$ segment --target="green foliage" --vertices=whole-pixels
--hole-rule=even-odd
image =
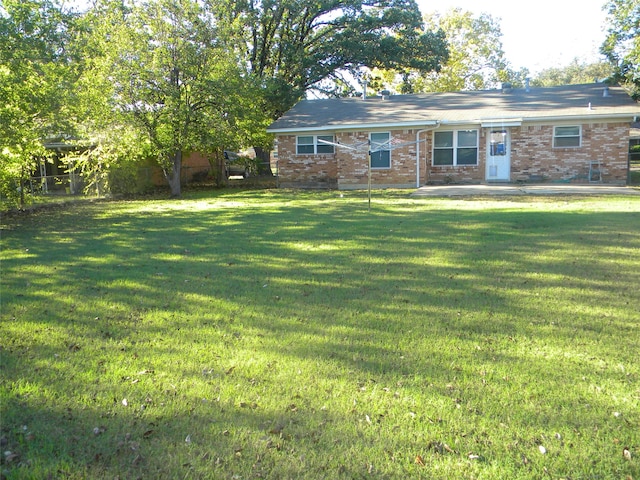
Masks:
[[[81,154],[69,155],[67,159],[82,176],[85,181],[85,193],[93,193],[100,196],[110,193],[116,195],[132,195],[145,193],[152,188],[152,182],[143,168],[153,157],[154,152],[148,139],[141,135],[139,131],[123,126],[113,125],[112,130],[105,132],[99,137],[94,137],[95,143],[86,143]]]
[[[441,68],[428,73],[393,70],[382,76],[384,87],[403,93],[459,91],[464,90],[477,90],[493,88],[501,82],[509,81],[514,84],[520,84],[527,72],[513,72],[504,56],[501,39],[502,35],[498,21],[488,14],[482,14],[476,17],[473,13],[457,8],[450,10],[444,14],[436,13],[425,16],[426,29],[445,32],[449,53],[448,58]],[[374,88],[378,88],[374,81]]]
[[[497,20],[487,14],[481,14],[475,18],[471,12],[466,12],[461,9],[452,9],[444,15],[435,14],[427,17],[426,22],[432,28],[441,28],[446,32],[450,53],[449,59],[440,72],[431,74],[422,78],[422,83],[418,82],[416,86],[422,91],[446,91],[479,90],[488,88],[498,83],[498,74],[507,68],[507,64],[502,47],[500,26]]]
[[[181,160],[182,152],[191,151],[211,152],[226,147],[233,147],[266,126],[265,116],[260,116],[251,99],[250,91],[254,86],[246,77],[235,58],[222,48],[218,28],[211,22],[212,12],[203,4],[193,1],[161,0],[149,3],[127,6],[116,1],[108,1],[98,4],[90,13],[91,35],[88,42],[89,47],[97,52],[99,60],[86,73],[87,78],[101,78],[100,87],[110,86],[107,101],[123,123],[148,140],[147,144],[163,170],[174,195],[180,196]]]
[[[531,81],[531,85],[545,87],[563,85],[592,83],[596,80],[601,81],[609,78],[612,74],[611,64],[604,62],[589,64],[579,61],[576,57],[569,65],[562,67],[554,67],[543,70],[536,75]]]
[[[132,158],[150,157],[158,160],[175,196],[180,194],[181,153],[198,150],[206,154],[255,145],[262,152],[270,150],[273,138],[265,133],[265,127],[299,100],[312,87],[327,92],[343,91],[346,83],[329,85],[349,73],[359,75],[361,67],[410,68],[423,71],[437,68],[447,53],[442,33],[421,30],[420,12],[414,0],[386,0],[364,3],[351,0],[310,2],[288,1],[241,2],[229,0],[199,1],[158,0],[139,2],[124,0],[98,0],[82,15],[66,12],[57,0],[6,0],[0,8],[0,94],[4,101],[0,107],[0,165],[3,196],[8,196],[36,164],[35,158],[44,154],[42,143],[48,136],[62,137],[89,152],[79,160],[91,186],[103,188],[111,170],[132,171]],[[132,156],[122,156],[119,134],[124,130],[137,141],[128,143]]]
[[[75,73],[72,67],[73,59],[66,48],[72,36],[75,18],[72,14],[66,13],[58,2],[47,0],[5,0],[0,7],[0,99],[0,189],[4,195],[14,199],[15,186],[20,184],[36,166],[36,158],[46,153],[42,144],[47,137],[65,132],[70,123],[68,104]],[[20,195],[19,204],[23,201]]]
[[[454,199],[408,198],[405,192],[378,192],[370,214],[362,192],[227,192],[187,194],[183,200],[93,203],[8,219],[2,229],[0,336],[3,476],[10,480],[28,478],[111,479],[115,478],[286,479],[423,478],[444,479],[637,478],[640,449],[638,274],[640,270],[639,197]]]
[[[423,31],[420,11],[414,0],[386,0],[366,2],[351,0],[344,1],[324,0],[303,3],[298,0],[242,2],[231,0],[216,1],[218,18],[221,25],[228,25],[230,33],[222,36],[230,40],[261,85],[264,108],[274,120],[290,108],[311,88],[330,95],[344,94],[345,78],[350,74],[355,78],[361,78],[362,67],[399,69],[406,68],[422,71],[436,70],[448,54],[442,32]]]
[[[629,87],[635,99],[640,98],[640,21],[640,0],[609,0],[606,4],[608,31],[608,36],[601,47],[601,51],[611,63],[615,71],[615,79]]]

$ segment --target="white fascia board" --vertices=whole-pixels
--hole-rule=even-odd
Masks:
[[[523,118],[519,117],[517,118],[487,118],[479,120],[483,128],[488,127],[488,128],[503,127],[509,127],[522,126]]]
[[[605,120],[628,121],[633,122],[635,117],[640,114],[629,113],[611,114],[599,114],[591,113],[593,114],[577,115],[551,116],[533,117],[524,118],[524,122],[532,122],[543,123],[556,122],[591,123]]]
[[[478,125],[491,128],[502,126],[507,127],[520,126],[524,123],[533,122],[537,123],[570,122],[588,123],[606,120],[628,121],[633,122],[635,118],[640,118],[640,109],[638,112],[618,113],[604,113],[600,114],[593,112],[580,115],[534,116],[529,117],[476,119],[458,120],[433,120],[389,123],[371,123],[326,125],[314,127],[282,128],[267,128],[267,133],[278,134],[293,134],[347,131],[365,131],[381,129],[391,130],[395,129],[422,128],[439,125],[457,126],[470,125]]]
[[[267,133],[282,134],[296,134],[301,133],[324,132],[351,131],[364,131],[382,129],[392,130],[393,129],[420,128],[438,125],[440,123],[436,120],[428,120],[426,121],[419,121],[387,123],[342,124],[318,126],[318,127],[279,128],[272,129],[267,127]]]
[[[524,123],[541,123],[545,124],[562,122],[563,123],[586,123],[601,122],[606,120],[611,121],[634,121],[634,118],[640,117],[640,113],[606,113],[598,114],[594,112],[581,115],[565,115],[526,117],[496,118],[468,120],[459,120],[441,121],[443,125],[455,126],[479,124],[483,127],[495,128],[496,127],[507,127],[520,126]]]

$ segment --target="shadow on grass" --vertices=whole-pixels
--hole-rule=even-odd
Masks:
[[[599,395],[598,389],[624,390],[636,384],[638,372],[629,366],[639,336],[632,306],[638,303],[640,233],[638,212],[535,211],[530,209],[468,210],[391,203],[376,205],[370,214],[361,205],[329,198],[323,203],[308,195],[286,201],[274,193],[245,193],[183,201],[87,206],[35,216],[5,235],[3,259],[3,436],[21,455],[5,465],[11,472],[36,471],[46,475],[153,477],[185,472],[292,477],[358,477],[370,473],[362,452],[387,456],[374,462],[380,475],[416,474],[413,458],[430,445],[458,442],[457,455],[479,451],[508,470],[534,468],[520,458],[555,432],[578,437],[611,418],[612,395]],[[461,472],[476,473],[483,466],[467,465]],[[594,448],[607,448],[594,439]]]

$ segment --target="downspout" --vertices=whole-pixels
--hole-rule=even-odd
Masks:
[[[419,138],[421,133],[433,131],[440,127],[441,123],[437,121],[435,126],[431,128],[423,129],[417,131],[416,134],[416,188],[420,188],[420,140]]]

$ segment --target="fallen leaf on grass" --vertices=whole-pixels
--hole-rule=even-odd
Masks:
[[[424,467],[425,465],[425,463],[423,458],[421,455],[417,455],[415,458],[415,463],[419,465]]]
[[[626,460],[631,461],[632,457],[632,454],[629,448],[624,448],[623,451],[623,456]]]
[[[436,442],[430,442],[427,447],[431,450],[435,450],[437,453],[442,454],[446,452],[453,454],[457,454],[458,453],[445,443],[434,441]]]
[[[20,459],[20,455],[17,453],[9,451],[5,451],[4,454],[4,462],[8,464],[16,462]]]

